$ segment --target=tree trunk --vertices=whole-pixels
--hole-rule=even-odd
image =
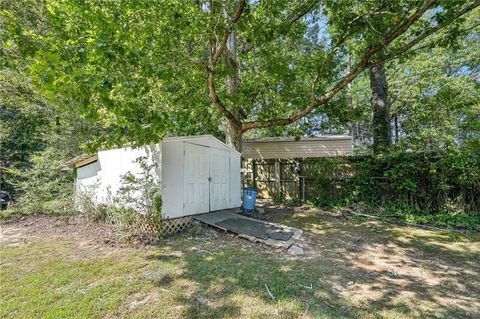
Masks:
[[[241,129],[238,125],[228,121],[227,122],[224,129],[225,135],[225,143],[236,150],[240,152],[242,151],[242,135],[243,133]]]
[[[229,94],[235,97],[239,89],[240,81],[237,52],[237,39],[236,32],[234,31],[228,36],[226,61],[233,72],[227,79],[227,83]],[[232,121],[227,119],[225,120],[224,129],[226,144],[234,148],[241,153],[242,145],[242,134],[241,125]],[[230,111],[239,122],[241,117],[240,110],[240,106],[234,105]]]
[[[352,82],[347,85],[347,102],[349,109],[349,116],[351,120],[352,116],[354,108],[354,100],[351,93],[352,86]],[[348,125],[349,131],[349,135],[352,136],[353,141],[356,141],[357,137],[355,134],[355,131],[356,121],[354,121],[350,120]],[[351,55],[348,56],[347,72],[351,72],[352,60]]]
[[[398,117],[398,113],[395,113],[394,116],[394,126],[395,136],[394,134],[395,138],[395,144],[399,142],[399,134]]]
[[[371,101],[373,112],[373,149],[375,154],[386,153],[392,144],[391,137],[391,126],[389,110],[390,108],[390,101],[388,97],[388,85],[386,75],[383,64],[378,64],[370,68],[370,82],[372,94],[371,97]]]

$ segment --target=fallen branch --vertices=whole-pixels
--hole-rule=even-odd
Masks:
[[[457,232],[462,234],[466,236],[469,236],[470,231],[468,230],[462,230],[453,228],[451,229],[439,227],[428,225],[417,224],[406,222],[401,222],[402,224],[410,226],[422,228],[430,230],[444,231],[448,231]]]
[[[275,297],[274,296],[269,289],[268,285],[265,283],[265,286],[269,296],[272,300],[275,300]]]
[[[307,318],[309,307],[308,301],[307,303],[306,301],[306,306],[303,316],[303,318]]]
[[[300,286],[306,289],[313,289],[313,285],[314,284],[310,283],[310,286],[305,286],[299,283]]]

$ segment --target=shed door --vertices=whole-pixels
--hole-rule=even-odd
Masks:
[[[229,178],[228,180],[229,172],[229,151],[214,148],[210,148],[210,174],[211,178],[210,189],[210,210],[217,210],[224,209],[229,207]]]
[[[184,211],[185,215],[204,213],[209,211],[209,149],[208,147],[187,143],[184,143],[185,148],[184,167]]]

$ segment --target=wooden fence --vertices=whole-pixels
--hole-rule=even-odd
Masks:
[[[244,187],[255,187],[258,192],[257,197],[267,199],[300,199],[304,200],[318,195],[318,186],[315,182],[315,170],[319,168],[315,164],[325,159],[319,158],[317,159],[275,159],[267,160],[249,159],[244,162],[245,173],[243,177],[243,183]],[[323,191],[328,193],[329,197],[334,197],[341,191],[339,182],[351,177],[355,173],[353,166],[349,164],[353,157],[345,157],[343,161],[336,158],[336,162],[335,166],[328,169],[327,175],[331,177],[333,182],[328,185],[328,189]],[[295,167],[300,167],[300,172],[295,171]]]

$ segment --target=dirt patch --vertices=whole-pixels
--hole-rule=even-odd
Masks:
[[[148,240],[138,237],[127,237],[120,232],[112,225],[90,222],[83,216],[60,216],[36,215],[8,221],[0,225],[0,245],[7,247],[24,246],[38,240],[49,240],[60,239],[74,242],[76,249],[76,257],[81,258],[94,257],[95,255],[108,256],[137,249],[153,249],[159,245],[167,245],[175,242],[182,238],[189,240],[198,240],[207,248],[218,248],[230,246],[236,244],[257,251],[273,252],[271,247],[253,243],[245,239],[239,238],[233,234],[215,230],[211,227],[198,225],[193,229],[156,241]]]
[[[69,256],[64,256],[74,259],[82,259],[97,256],[108,256],[125,253],[132,249],[142,246],[141,243],[127,240],[115,231],[114,227],[108,225],[88,222],[84,216],[72,216],[68,217],[58,216],[37,215],[33,216],[23,217],[15,221],[10,221],[0,225],[0,245],[7,247],[24,246],[32,244],[39,240],[51,240],[58,239],[71,241],[76,247]]]
[[[12,243],[19,242],[28,237],[60,236],[84,241],[101,243],[107,245],[117,246],[121,244],[118,235],[115,234],[113,227],[107,225],[95,223],[90,223],[82,216],[65,217],[61,216],[36,215],[34,216],[23,217],[16,221],[11,221],[0,226],[2,230],[0,240],[8,241]]]

